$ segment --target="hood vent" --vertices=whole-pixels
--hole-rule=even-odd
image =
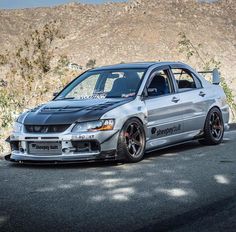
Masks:
[[[71,113],[79,111],[83,109],[85,107],[76,107],[78,106],[74,107],[69,106],[65,107],[45,107],[41,109],[40,113],[44,113],[48,114],[49,112],[49,114],[54,113]]]

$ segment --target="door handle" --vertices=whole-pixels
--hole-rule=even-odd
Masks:
[[[199,96],[204,97],[206,94],[202,91],[200,91]]]
[[[180,99],[181,98],[173,97],[172,100],[172,102],[177,103]]]

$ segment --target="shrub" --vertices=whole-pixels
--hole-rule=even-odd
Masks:
[[[0,54],[0,64],[5,65],[8,70],[5,76],[0,79],[0,129],[1,133],[0,144],[0,151],[3,151],[5,146],[3,142],[7,135],[13,122],[20,113],[25,110],[50,99],[55,89],[62,87],[63,83],[68,82],[68,78],[63,74],[66,69],[66,63],[68,63],[68,58],[65,56],[60,56],[57,63],[57,72],[63,73],[60,75],[61,82],[59,82],[57,76],[54,75],[55,68],[52,65],[54,57],[54,52],[55,48],[54,41],[64,38],[59,29],[60,22],[53,21],[48,23],[37,29],[31,31],[13,51],[8,51],[4,54]]]
[[[86,68],[90,69],[94,68],[96,64],[96,60],[95,59],[91,59],[87,62],[86,67]]]

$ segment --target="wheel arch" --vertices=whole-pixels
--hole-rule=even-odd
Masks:
[[[206,123],[207,118],[209,114],[212,109],[217,108],[221,113],[222,115],[222,112],[219,106],[215,105],[212,105],[208,110],[205,117],[204,125],[203,130],[204,130]]]
[[[206,118],[209,113],[213,108],[217,108],[221,113],[222,115],[222,110],[221,109],[218,105],[214,105],[209,108],[207,113],[206,116]]]
[[[144,125],[144,123],[141,118],[140,118],[137,116],[132,116],[128,118],[124,123],[125,123],[129,120],[134,119],[138,119],[136,120],[140,121],[141,124]]]
[[[216,106],[212,106],[207,113],[206,118],[204,124],[203,133],[204,131],[203,137],[199,142],[204,145],[215,145],[221,143],[222,140],[224,135],[224,124],[223,115],[221,110],[220,107]],[[210,125],[209,123],[211,115],[211,111],[214,112],[214,109],[216,113],[216,110],[221,114],[219,118],[219,122],[220,120],[222,124],[218,125],[218,128],[214,129],[214,130],[218,129],[220,131],[216,132],[215,132],[215,136],[214,136],[212,132],[213,129],[208,125]],[[218,135],[218,133],[220,133],[219,136]],[[213,124],[214,123],[210,124],[213,125]],[[217,136],[217,138],[215,137],[216,136]]]
[[[143,120],[136,115],[129,117],[123,122],[122,130],[121,128],[118,139],[117,148],[117,155],[118,155],[120,159],[124,159],[129,162],[136,162],[140,161],[143,157],[145,151],[146,143],[146,131]],[[139,157],[133,157],[129,155],[130,153],[128,152],[131,152],[127,150],[127,143],[125,146],[125,135],[121,133],[125,132],[128,127],[135,119],[136,123],[139,123],[138,127],[140,131],[139,136],[141,140],[140,141],[140,146],[141,152]],[[136,138],[137,140],[137,136],[136,134]]]
[[[124,121],[123,125],[124,127],[125,123],[129,120],[136,119],[142,124],[145,134],[145,138],[147,134],[147,129],[146,124],[144,120],[142,120],[142,118],[137,116],[137,115],[134,116],[132,116],[128,118]]]

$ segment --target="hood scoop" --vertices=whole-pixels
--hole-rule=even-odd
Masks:
[[[50,114],[55,113],[72,113],[80,111],[84,109],[84,107],[73,106],[59,107],[46,107],[48,106],[44,107],[40,110],[40,113]]]

